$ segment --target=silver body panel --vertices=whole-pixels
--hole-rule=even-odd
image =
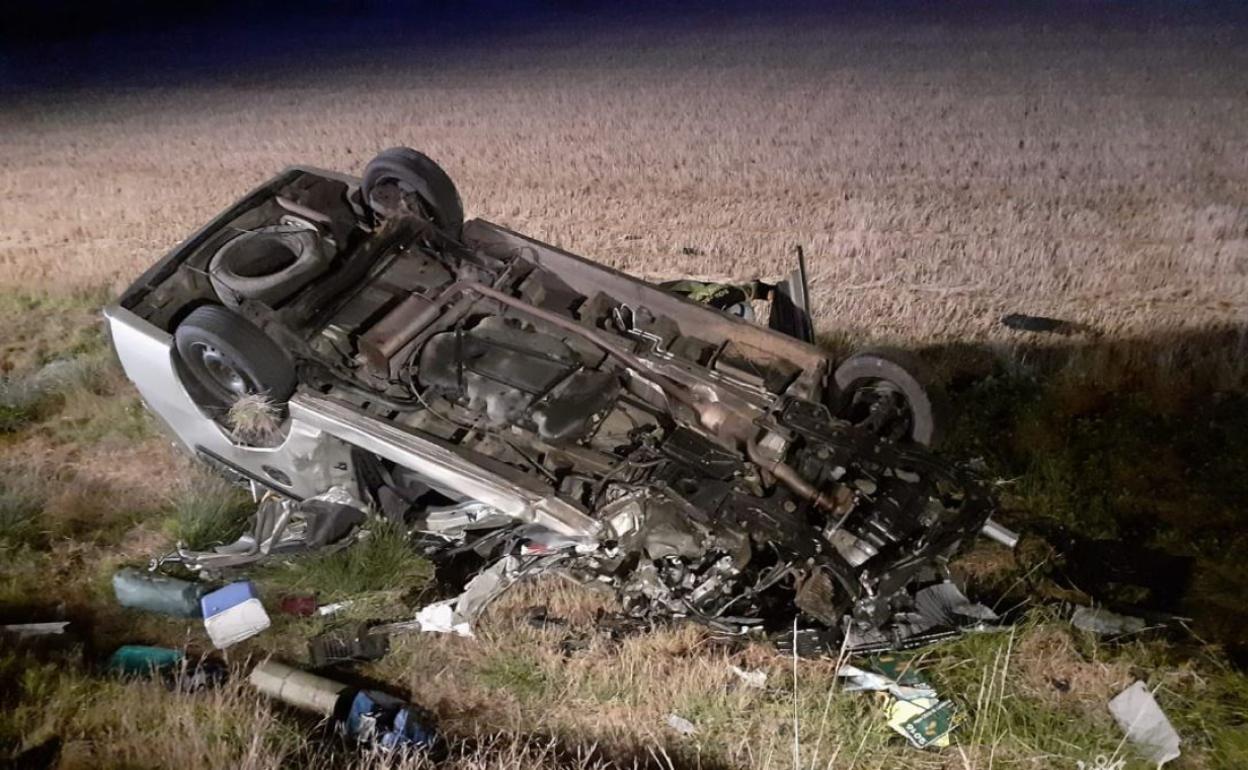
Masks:
[[[178,373],[174,357],[173,337],[130,311],[115,305],[104,309],[113,346],[125,373],[135,386],[146,405],[183,449],[193,454],[203,454],[228,464],[269,487],[301,499],[321,493],[333,486],[342,486],[357,494],[350,454],[350,445],[303,420],[291,418],[287,426],[285,439],[276,447],[254,447],[236,442],[192,400]]]
[[[303,499],[340,486],[359,496],[350,454],[354,446],[392,461],[420,475],[432,485],[451,490],[523,522],[532,523],[566,536],[594,537],[602,525],[569,502],[549,493],[530,477],[484,458],[467,458],[465,451],[433,436],[419,434],[373,416],[333,399],[301,390],[290,400],[285,439],[276,447],[256,447],[238,443],[191,399],[177,371],[172,336],[117,305],[104,309],[114,347],[127,377],[134,383],[149,410],[156,415],[181,448],[193,454],[209,456],[282,493]]]

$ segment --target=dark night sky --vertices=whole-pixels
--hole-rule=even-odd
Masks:
[[[1133,26],[1181,25],[1242,26],[1248,23],[1248,3],[1223,0],[1071,0],[1047,4],[949,0],[858,3],[803,0],[688,0],[679,3],[645,0],[617,4],[591,0],[269,0],[263,4],[238,0],[118,0],[114,2],[48,0],[6,8],[0,24],[0,86],[7,90],[106,84],[185,82],[189,78],[212,78],[245,70],[254,63],[324,60],[365,47],[438,49],[467,42],[505,46],[509,36],[556,23],[577,36],[612,27],[655,28],[766,23],[769,17],[797,14],[825,24],[871,24],[918,20],[958,25],[1003,23],[1042,27],[1054,25]]]

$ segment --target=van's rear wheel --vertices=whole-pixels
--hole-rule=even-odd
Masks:
[[[422,153],[408,147],[396,147],[381,151],[365,168],[361,188],[364,201],[370,209],[384,217],[406,214],[414,214],[428,219],[440,230],[456,239],[460,238],[464,217],[462,204],[458,191],[447,173],[434,161]]]
[[[228,408],[240,397],[251,394],[264,394],[277,403],[284,403],[293,393],[297,383],[293,363],[283,350],[261,330],[241,316],[219,305],[206,305],[195,309],[176,328],[174,336],[176,350],[195,387],[187,389],[201,406],[212,408]]]
[[[841,417],[881,436],[896,441],[909,441],[926,446],[934,446],[940,441],[944,426],[942,403],[926,369],[916,357],[900,350],[881,348],[853,354],[837,367],[834,373],[837,397],[834,411]]]

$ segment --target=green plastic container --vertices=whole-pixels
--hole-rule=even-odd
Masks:
[[[109,659],[108,670],[122,676],[150,676],[178,669],[185,657],[181,651],[168,648],[139,645],[124,645],[116,650]]]

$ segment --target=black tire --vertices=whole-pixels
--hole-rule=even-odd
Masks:
[[[464,217],[462,204],[458,191],[448,175],[437,163],[422,153],[408,147],[394,147],[381,152],[370,161],[365,169],[361,189],[364,202],[376,213],[384,217],[404,213],[423,213],[442,231],[456,239],[460,238]],[[413,202],[418,202],[418,211],[413,210]],[[414,194],[417,201],[411,200]]]
[[[905,423],[899,427],[895,424],[884,430],[905,434],[887,436],[896,439],[907,439],[923,446],[936,446],[944,433],[943,403],[924,365],[915,356],[900,350],[881,348],[854,353],[838,366],[833,377],[836,387],[836,402],[833,410],[840,416],[857,423],[862,421],[862,415],[854,413],[861,408],[864,391],[882,386],[903,398],[905,406]]]
[[[328,268],[330,257],[319,234],[315,230],[278,225],[240,233],[220,247],[209,263],[209,278],[220,300],[229,307],[236,308],[244,297],[273,307],[287,299]]]
[[[261,330],[240,315],[220,305],[206,305],[195,309],[179,324],[174,333],[175,345],[185,373],[193,379],[195,387],[187,389],[201,406],[211,408],[230,407],[238,397],[247,394],[264,394],[277,404],[284,404],[293,393],[297,384],[293,363],[287,354]]]

